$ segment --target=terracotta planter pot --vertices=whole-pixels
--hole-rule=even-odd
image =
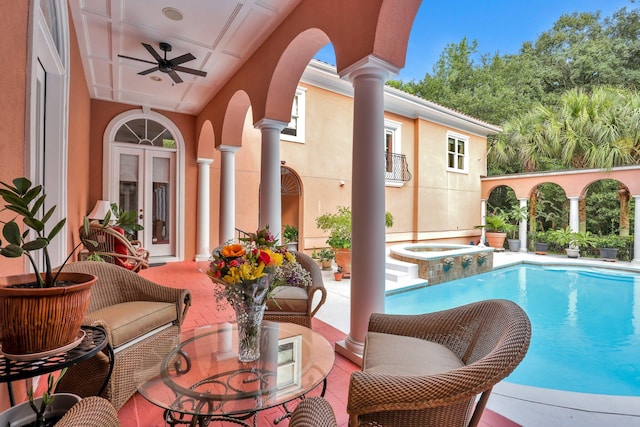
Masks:
[[[489,246],[497,249],[501,249],[503,248],[507,233],[493,232],[486,232],[486,239],[487,241]]]
[[[343,273],[343,277],[350,278],[351,264],[351,256],[350,249],[338,248],[333,248],[335,255],[336,263]]]
[[[334,277],[335,281],[341,281],[343,277],[343,273],[341,272],[334,272]]]
[[[0,339],[3,353],[21,355],[46,352],[69,344],[76,340],[89,304],[90,290],[97,279],[94,275],[79,273],[63,273],[59,275],[59,280],[72,282],[76,284],[51,288],[9,288],[10,285],[33,282],[35,278],[34,274],[0,277]]]

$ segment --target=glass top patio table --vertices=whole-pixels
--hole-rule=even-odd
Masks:
[[[170,349],[150,351],[137,370],[134,378],[140,394],[155,405],[165,409],[165,419],[170,424],[206,425],[211,420],[225,420],[244,425],[243,420],[253,417],[255,426],[257,412],[274,406],[281,405],[302,396],[322,383],[324,392],[327,377],[334,363],[335,357],[332,346],[323,336],[308,328],[295,324],[264,321],[262,326],[260,358],[253,362],[240,362],[237,355],[238,347],[236,323],[223,323],[205,326],[181,333],[181,342]]]

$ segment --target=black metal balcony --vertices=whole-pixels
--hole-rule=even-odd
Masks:
[[[385,172],[386,170],[385,179],[388,181],[407,182],[411,180],[412,176],[408,169],[408,165],[405,154],[391,153],[385,150]]]

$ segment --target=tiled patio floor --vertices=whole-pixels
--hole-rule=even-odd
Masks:
[[[151,280],[164,285],[174,287],[184,287],[190,289],[192,293],[193,304],[186,318],[184,329],[189,329],[230,319],[231,312],[220,313],[216,309],[211,290],[211,283],[204,273],[198,272],[198,265],[194,262],[181,262],[179,263],[170,263],[145,270],[141,274]],[[337,419],[340,426],[348,426],[346,407],[350,374],[360,368],[337,353],[334,367],[328,378],[328,388],[325,396],[331,404],[336,414]],[[123,427],[148,427],[165,426],[162,417],[162,410],[149,403],[141,396],[136,394],[119,410],[119,418]],[[312,328],[329,340],[332,344],[345,338],[345,334],[320,320],[314,319]],[[480,425],[484,427],[516,427],[516,424],[493,412],[486,410],[483,415]],[[260,426],[272,426],[274,419],[283,414],[283,409],[275,408],[260,412],[258,422]],[[279,426],[288,426],[288,421],[284,420]]]

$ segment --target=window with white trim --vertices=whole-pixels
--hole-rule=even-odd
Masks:
[[[291,120],[287,127],[283,129],[281,139],[294,142],[299,142],[303,143],[305,140],[305,114],[306,88],[298,88],[294,97],[292,107]]]
[[[468,146],[469,142],[468,137],[450,132],[447,132],[447,168],[449,171],[462,172],[468,172]]]
[[[393,178],[400,175],[399,168],[401,168],[401,162],[397,162],[397,158],[401,153],[401,123],[393,120],[385,119],[384,122],[385,164],[385,178],[389,186],[392,180],[395,185],[403,185]]]

